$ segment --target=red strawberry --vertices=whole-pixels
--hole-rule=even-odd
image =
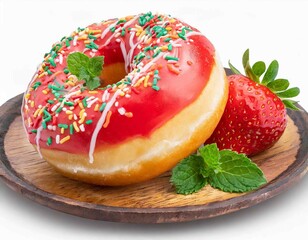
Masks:
[[[275,79],[278,72],[278,63],[276,60],[272,61],[267,70],[264,62],[256,62],[251,68],[249,62],[249,49],[247,49],[243,56],[243,64],[247,77],[243,75],[229,62],[230,69],[237,75],[232,75],[228,77],[229,83],[229,96],[225,111],[219,123],[211,137],[205,142],[207,144],[216,142],[219,149],[228,149],[249,155],[256,154],[272,146],[280,138],[286,127],[286,107],[295,110],[299,109],[294,105],[295,101],[288,99],[299,95],[299,89],[296,87],[288,89],[289,83],[287,79]],[[265,73],[261,82],[259,78]]]

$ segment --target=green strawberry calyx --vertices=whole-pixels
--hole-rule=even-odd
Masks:
[[[258,61],[251,66],[249,62],[249,48],[244,53],[242,58],[242,62],[243,66],[246,76],[255,82],[259,84],[263,85],[267,87],[281,99],[287,109],[288,108],[294,110],[299,110],[299,108],[295,105],[297,102],[291,99],[289,99],[299,95],[300,89],[296,87],[289,88],[289,81],[286,79],[276,78],[278,73],[279,65],[277,60],[273,60],[270,64],[266,70],[266,64],[262,61]],[[233,66],[229,60],[229,66],[232,72],[236,74],[244,75],[240,71]]]

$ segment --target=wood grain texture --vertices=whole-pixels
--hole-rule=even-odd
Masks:
[[[241,194],[231,194],[216,190],[208,186],[203,189],[198,193],[186,196],[176,194],[169,182],[170,172],[165,173],[159,177],[143,183],[122,187],[104,187],[87,184],[68,179],[57,173],[50,165],[40,158],[32,146],[28,142],[22,126],[19,112],[22,96],[19,95],[1,106],[0,121],[0,174],[5,182],[16,191],[41,204],[57,210],[87,218],[123,222],[135,222],[152,223],[188,221],[207,218],[228,213],[254,205],[276,195],[291,186],[304,176],[307,171],[307,158],[308,138],[307,128],[308,118],[306,112],[289,112],[288,126],[281,139],[270,149],[254,157],[253,160],[260,166],[268,180],[268,184],[253,192]]]

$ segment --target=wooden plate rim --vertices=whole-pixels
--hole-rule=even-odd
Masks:
[[[291,117],[298,129],[300,136],[300,147],[296,156],[296,161],[292,164],[281,174],[263,187],[253,192],[223,201],[219,201],[203,205],[194,205],[177,207],[157,208],[135,208],[115,207],[82,202],[72,199],[55,195],[39,189],[21,177],[11,166],[4,149],[4,140],[9,127],[16,117],[20,115],[20,109],[23,93],[9,100],[0,107],[0,176],[9,187],[30,199],[40,204],[59,211],[86,218],[116,222],[143,223],[156,223],[179,222],[189,221],[213,217],[229,213],[255,205],[277,195],[292,186],[297,182],[307,173],[308,167],[307,157],[308,141],[308,114],[302,107],[298,105],[303,111],[288,111],[288,115]]]

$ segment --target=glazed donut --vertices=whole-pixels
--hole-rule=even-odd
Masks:
[[[153,178],[170,169],[182,159],[196,150],[211,134],[220,120],[227,100],[228,88],[225,72],[218,59],[215,49],[208,39],[196,29],[173,17],[149,12],[144,14],[99,22],[84,28],[79,28],[69,36],[54,44],[38,68],[24,95],[22,110],[23,123],[30,142],[42,157],[64,175],[70,178],[94,184],[111,186],[132,184]],[[68,70],[67,57],[73,52],[81,52],[91,58],[95,56],[104,56],[104,65],[100,77],[102,85],[92,91],[87,88],[84,81],[79,79]]]

